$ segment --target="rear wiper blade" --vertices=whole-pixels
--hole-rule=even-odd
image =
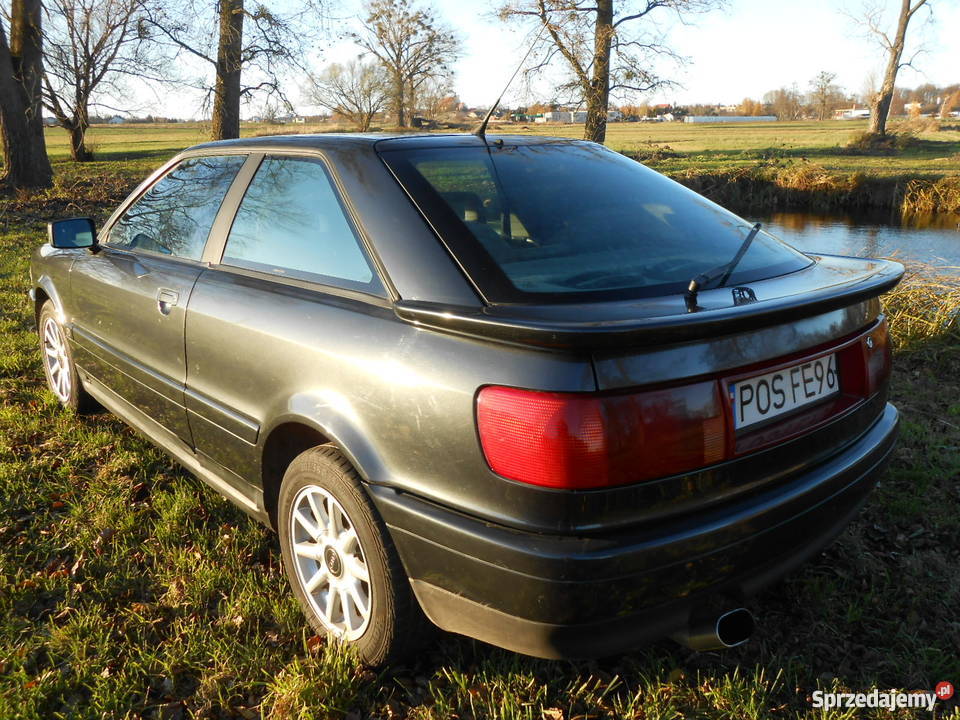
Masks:
[[[742,259],[761,228],[762,224],[758,222],[752,228],[734,256],[729,262],[698,275],[690,281],[685,295],[688,307],[696,307],[697,294],[700,290],[705,288],[719,277],[721,281],[715,287],[723,287],[729,279],[732,273]]]

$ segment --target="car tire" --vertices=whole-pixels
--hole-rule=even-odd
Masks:
[[[48,388],[62,405],[82,414],[93,412],[99,409],[99,403],[84,389],[74,362],[71,349],[65,333],[58,319],[54,305],[51,301],[47,301],[42,305],[38,320],[38,333],[42,360]]]
[[[345,643],[355,649],[361,662],[377,668],[404,659],[421,645],[432,627],[417,603],[395,548],[377,511],[370,501],[354,468],[333,445],[323,445],[307,450],[295,458],[285,472],[278,500],[277,523],[283,562],[291,587],[311,625],[317,633]]]

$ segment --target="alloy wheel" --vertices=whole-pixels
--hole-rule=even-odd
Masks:
[[[294,499],[290,522],[293,555],[297,579],[314,612],[331,634],[348,641],[358,639],[366,631],[371,615],[371,590],[369,572],[356,530],[340,503],[327,491],[315,485],[309,485],[302,488]]]
[[[48,317],[44,323],[43,332],[43,358],[51,389],[61,402],[66,403],[70,402],[71,388],[71,376],[66,346],[66,342],[59,325],[54,318]]]

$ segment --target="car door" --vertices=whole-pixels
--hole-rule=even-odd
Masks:
[[[316,376],[340,372],[334,350],[344,338],[359,333],[357,312],[382,317],[387,324],[393,317],[384,286],[350,217],[321,158],[278,154],[265,156],[249,184],[225,239],[223,257],[202,274],[189,301],[186,324],[188,365],[186,402],[197,455],[249,482],[259,475],[256,448],[263,421],[290,397],[316,384]]]
[[[74,309],[71,330],[79,366],[108,388],[190,445],[191,441],[183,397],[186,368],[184,346],[185,310],[193,287],[204,266],[201,261],[205,244],[224,198],[246,155],[186,158],[168,170],[104,228],[101,245],[95,253],[82,255],[72,267],[70,288]]]

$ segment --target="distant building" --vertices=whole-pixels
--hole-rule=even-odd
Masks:
[[[848,108],[846,109],[838,109],[834,111],[834,119],[839,120],[865,119],[870,117],[871,113],[870,108]]]
[[[127,122],[126,119],[121,116],[115,115],[108,120],[108,124],[124,124]]]
[[[758,116],[700,116],[690,115],[683,118],[685,123],[745,123],[768,122],[775,122],[778,118],[772,115]]]

